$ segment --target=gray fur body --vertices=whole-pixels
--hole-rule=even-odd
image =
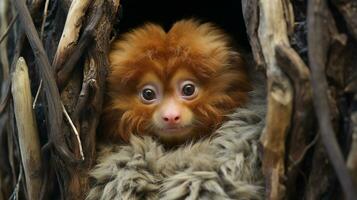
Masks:
[[[217,130],[214,138],[204,140],[169,151],[165,150],[162,145],[150,137],[132,137],[130,145],[114,145],[105,147],[100,151],[96,166],[91,173],[94,183],[90,190],[87,200],[110,200],[114,199],[123,200],[154,200],[158,199],[169,200],[185,199],[190,200],[204,200],[208,199],[221,200],[235,199],[240,200],[259,200],[264,198],[264,180],[261,172],[257,149],[257,143],[265,123],[264,119],[266,110],[265,89],[261,84],[262,80],[257,80],[254,91],[250,94],[251,98],[249,104],[244,108],[239,108],[230,116],[230,120],[224,123],[221,128]]]

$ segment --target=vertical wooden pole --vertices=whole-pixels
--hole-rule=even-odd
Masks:
[[[28,73],[28,69],[25,61],[21,56],[18,61],[14,72],[12,75],[12,93],[14,105],[14,109],[18,133],[18,137],[21,155],[22,163],[24,170],[25,174],[25,178],[28,196],[30,200],[38,200],[40,196],[41,186],[42,182],[41,159],[41,155],[39,139],[36,121],[34,115],[32,107],[32,99],[30,87],[30,82]]]

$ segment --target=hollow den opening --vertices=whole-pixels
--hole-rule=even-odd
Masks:
[[[118,29],[119,34],[126,32],[147,22],[152,22],[163,26],[167,31],[172,25],[172,24],[181,19],[194,18],[204,22],[212,22],[229,34],[235,43],[234,46],[246,50],[250,49],[242,13],[241,1],[237,0],[210,1],[204,0],[197,0],[193,1],[187,0],[155,0],[151,1],[143,0],[122,0],[121,3],[122,14]]]

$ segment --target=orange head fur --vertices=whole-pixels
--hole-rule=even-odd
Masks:
[[[174,24],[170,31],[166,32],[158,25],[148,24],[134,30],[113,43],[109,56],[110,66],[110,72],[107,79],[107,99],[102,118],[100,132],[107,138],[117,140],[128,141],[131,134],[142,135],[152,134],[157,136],[165,143],[177,143],[211,134],[224,120],[224,116],[228,114],[235,108],[243,105],[248,99],[248,91],[252,90],[245,71],[245,64],[239,54],[230,48],[228,37],[222,32],[209,23],[201,24],[193,20],[183,20]],[[162,119],[166,109],[177,109],[180,113],[180,120],[177,131],[169,131]],[[183,98],[180,94],[182,82],[189,80],[196,88],[195,98]],[[144,102],[140,93],[147,84],[155,87],[157,98],[152,102]]]

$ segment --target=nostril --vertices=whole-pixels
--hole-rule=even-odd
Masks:
[[[163,116],[162,118],[165,123],[178,123],[180,121],[180,117],[179,115],[176,115],[172,116]]]

